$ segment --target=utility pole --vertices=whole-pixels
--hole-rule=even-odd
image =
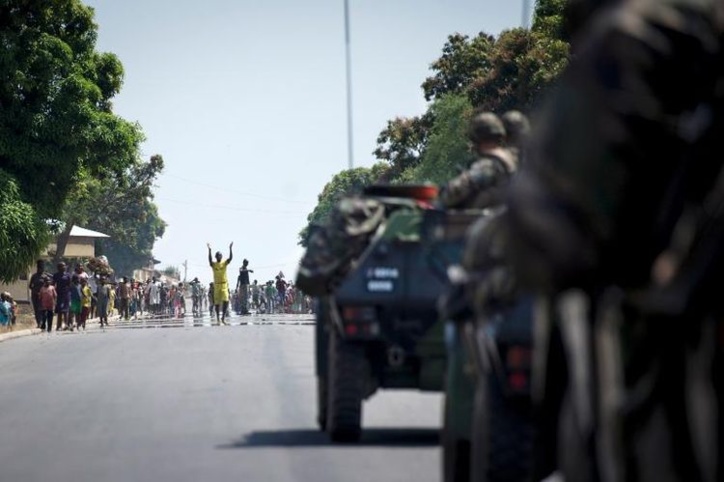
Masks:
[[[344,0],[344,15],[345,35],[346,57],[346,86],[347,108],[347,124],[348,146],[348,155],[349,169],[352,169],[354,165],[353,152],[353,126],[352,103],[351,67],[350,33],[349,10],[349,0]]]
[[[530,7],[531,5],[530,0],[523,0],[523,6],[522,19],[521,26],[526,29],[529,29],[530,25],[529,26],[530,20]]]

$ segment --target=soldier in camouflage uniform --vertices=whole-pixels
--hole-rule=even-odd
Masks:
[[[570,11],[580,27],[573,41],[574,55],[556,92],[543,108],[526,165],[511,183],[505,216],[510,252],[518,278],[550,300],[555,309],[543,402],[546,420],[560,419],[544,443],[555,450],[558,432],[558,465],[567,480],[671,480],[704,481],[722,480],[722,345],[713,334],[722,332],[720,302],[724,221],[721,198],[724,186],[720,180],[724,149],[722,143],[723,109],[722,0],[634,0],[614,1],[572,0]]]
[[[506,132],[502,121],[496,114],[489,112],[482,112],[475,115],[470,124],[469,137],[477,157],[467,170],[447,183],[441,190],[437,203],[444,209],[483,209],[500,204],[502,196],[502,191],[507,184],[509,177],[517,168],[517,160],[512,152],[505,148]]]
[[[530,134],[530,122],[526,115],[517,110],[513,110],[505,112],[501,117],[506,133],[506,146],[518,160],[519,167],[524,163],[525,152]]]

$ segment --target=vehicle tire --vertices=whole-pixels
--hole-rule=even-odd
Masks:
[[[441,442],[443,451],[443,482],[468,482],[470,479],[470,441],[457,437],[450,428],[452,421],[453,413],[452,406],[449,402],[446,395],[444,410],[444,418],[442,436]]]
[[[522,407],[515,407],[506,401],[499,381],[491,374],[486,383],[477,383],[473,413],[473,422],[471,442],[471,482],[513,482],[530,480],[533,459],[533,443],[534,433],[530,411]]]
[[[337,442],[357,442],[361,435],[362,404],[365,386],[369,371],[363,344],[346,342],[334,328],[329,335],[328,375],[327,382],[328,393],[327,402],[327,416],[326,429],[332,441]]]
[[[329,348],[328,332],[329,326],[329,322],[327,318],[328,310],[323,308],[324,300],[318,300],[319,308],[317,311],[315,331],[315,369],[317,381],[317,423],[321,431],[326,431],[327,421],[328,391],[328,362],[327,360]]]
[[[328,400],[327,379],[318,375],[317,380],[317,422],[321,431],[326,431],[328,412],[327,408]]]

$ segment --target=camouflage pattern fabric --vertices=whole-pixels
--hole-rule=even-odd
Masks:
[[[537,286],[556,289],[587,283],[595,277],[598,283],[635,287],[648,283],[652,262],[669,240],[672,228],[671,219],[681,212],[684,199],[707,191],[716,177],[721,157],[698,152],[696,146],[703,146],[711,129],[714,86],[720,64],[717,35],[712,24],[713,14],[701,16],[697,6],[691,9],[675,7],[676,0],[661,2],[646,0],[604,11],[587,30],[591,33],[579,41],[575,61],[570,64],[553,96],[546,103],[528,152],[528,164],[515,177],[508,202],[511,224],[516,232],[511,238],[519,247],[516,258],[520,260],[521,270]],[[680,194],[671,192],[676,178],[691,184]],[[715,0],[696,1],[702,5]],[[681,163],[688,158],[688,167]]]
[[[512,172],[517,168],[517,159],[512,151],[504,148],[496,148],[483,153],[467,170],[447,183],[441,190],[438,200],[440,206],[449,209],[484,209],[499,204],[503,197],[502,193]]]
[[[301,261],[295,284],[308,295],[317,296],[328,294],[350,269],[351,262],[360,255],[369,244],[369,240],[385,218],[385,204],[378,199],[359,197],[349,197],[341,200],[332,212],[326,225],[313,231],[310,236],[307,249]]]
[[[636,303],[637,295],[651,287],[653,266],[672,241],[678,220],[686,210],[700,205],[722,167],[722,67],[721,26],[715,24],[717,0],[639,0],[604,9],[582,31],[574,57],[537,122],[538,128],[524,166],[510,185],[506,217],[510,255],[519,281],[554,301],[564,357],[558,370],[566,375],[563,399],[549,416],[560,417],[557,431],[543,443],[558,446],[558,466],[566,480],[659,480],[703,481],[724,480],[722,444],[722,390],[715,394],[724,354],[711,335],[717,329],[710,315],[721,319],[719,302],[676,316],[654,316]]]
[[[514,274],[505,257],[506,235],[501,217],[505,211],[499,210],[484,215],[470,227],[467,236],[461,264],[467,275],[466,296],[474,312],[478,316],[511,304],[515,301],[517,294]]]

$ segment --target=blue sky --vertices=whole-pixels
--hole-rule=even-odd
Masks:
[[[188,262],[188,278],[212,279],[206,258],[206,242],[227,255],[229,242],[234,241],[234,259],[228,273],[233,280],[244,257],[249,259],[254,278],[262,282],[282,271],[291,279],[302,251],[296,238],[324,185],[338,172],[348,167],[345,75],[344,0],[84,0],[95,9],[99,32],[97,50],[116,53],[125,67],[125,82],[114,102],[114,112],[140,124],[145,132],[144,158],[161,153],[167,166],[154,189],[161,216],[168,224],[165,236],[155,244],[154,254],[163,267]],[[372,166],[376,137],[390,118],[420,114],[427,108],[420,86],[450,33],[496,33],[521,24],[522,0],[349,0],[351,44],[355,166]]]

